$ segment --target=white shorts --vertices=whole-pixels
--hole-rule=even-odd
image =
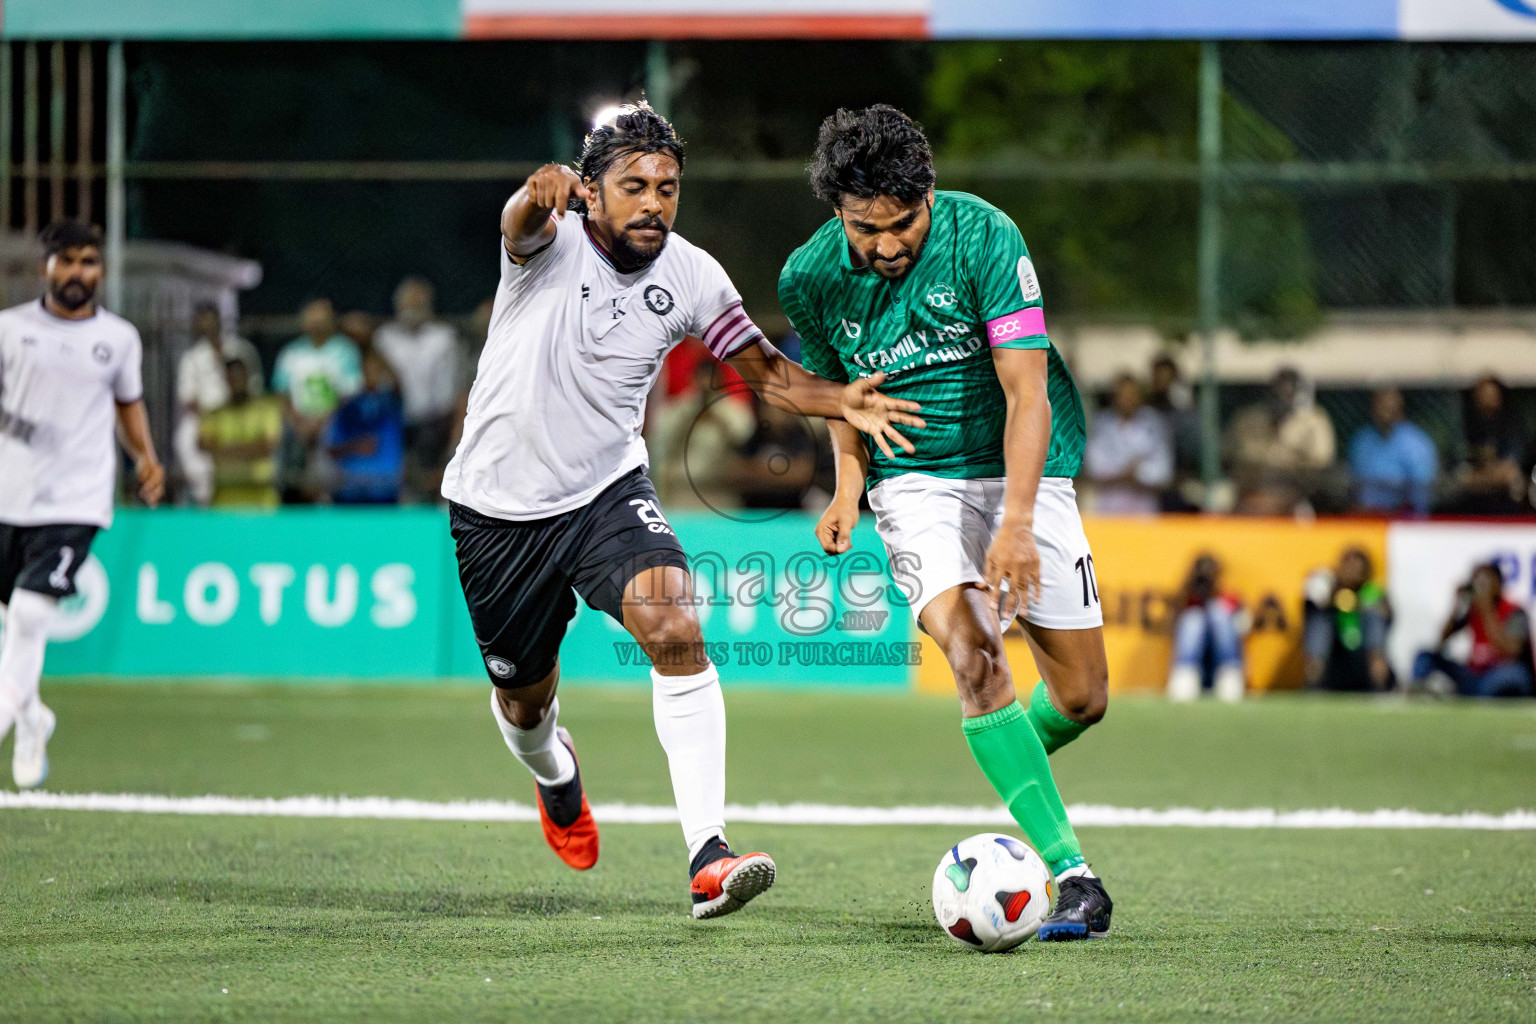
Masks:
[[[1004,478],[953,479],[908,472],[879,482],[869,493],[869,503],[876,516],[877,529],[889,555],[893,579],[908,597],[913,615],[917,617],[932,598],[953,587],[984,580],[986,553],[1004,514]],[[1088,629],[1102,626],[1103,620],[1091,555],[1070,478],[1046,477],[1039,482],[1034,513],[1034,535],[1041,562],[1042,595],[1020,615],[1027,621],[1048,629]]]

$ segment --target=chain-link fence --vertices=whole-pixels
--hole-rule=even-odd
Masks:
[[[1193,352],[1200,331],[1231,331],[1258,345],[1289,344],[1343,440],[1367,420],[1371,382],[1408,384],[1408,414],[1429,433],[1449,468],[1465,439],[1460,390],[1485,370],[1536,385],[1536,359],[1497,360],[1428,378],[1420,366],[1394,367],[1391,341],[1316,340],[1320,329],[1340,316],[1479,310],[1491,318],[1536,304],[1536,46],[1384,43],[1002,42],[948,43],[314,43],[128,44],[129,234],[185,241],[260,261],[264,284],[242,298],[244,311],[265,316],[264,357],[282,341],[280,318],[312,295],[330,295],[340,307],[386,313],[394,283],[411,272],[432,278],[445,313],[464,318],[495,288],[494,217],[509,190],[539,161],[573,159],[593,109],[644,92],[663,98],[691,148],[679,230],[721,258],[757,320],[775,335],[786,329],[774,292],[782,260],[828,216],[806,188],[803,171],[820,120],[837,107],[890,101],[925,122],[944,187],[975,191],[1018,222],[1035,256],[1052,322],[1066,332],[1087,324],[1151,327],[1174,352]],[[48,169],[67,166],[80,196],[98,195],[100,166],[80,155],[104,148],[101,125],[79,133],[46,122],[63,147],[56,162],[31,102],[42,106],[48,59],[10,59],[10,153],[28,154],[5,189],[11,226],[21,227],[24,202],[49,203]],[[97,95],[105,77],[102,47],[69,58],[67,97]],[[1223,422],[1255,395],[1258,382],[1215,368],[1223,388],[1212,408]],[[1110,374],[1085,362],[1076,367],[1091,390]],[[1529,319],[1512,318],[1512,337],[1530,345]],[[1530,414],[1518,389],[1513,396],[1528,431]]]

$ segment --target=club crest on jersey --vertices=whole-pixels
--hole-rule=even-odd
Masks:
[[[673,309],[675,304],[673,297],[669,291],[658,285],[653,284],[647,287],[644,292],[644,303],[649,310],[658,315],[665,315]]]
[[[937,284],[926,294],[926,302],[933,308],[939,310],[952,309],[957,305],[958,301],[952,289],[946,284]]]
[[[849,340],[858,340],[862,332],[862,327],[859,323],[853,322],[843,319],[841,322],[842,329]]]
[[[111,355],[111,349],[104,341],[98,341],[93,346],[91,352],[94,359],[99,363],[104,365],[109,362]]]
[[[488,669],[492,675],[499,679],[508,679],[516,674],[516,666],[507,660],[495,655],[488,655],[484,658]]]

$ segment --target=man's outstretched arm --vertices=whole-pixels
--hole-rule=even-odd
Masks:
[[[544,248],[554,238],[556,227],[550,213],[565,211],[574,197],[591,202],[593,195],[573,169],[559,164],[547,164],[535,171],[505,204],[501,218],[501,228],[509,254],[518,262]]]
[[[910,454],[916,450],[893,423],[922,428],[926,423],[915,414],[921,409],[919,403],[889,397],[876,390],[885,379],[883,372],[844,385],[816,376],[785,356],[760,335],[724,359],[764,401],[791,412],[843,421],[872,437],[878,447],[889,457],[894,457],[891,442]]]

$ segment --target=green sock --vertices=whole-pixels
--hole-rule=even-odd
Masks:
[[[1054,875],[1083,863],[1081,850],[1052,776],[1047,754],[1018,701],[982,717],[962,719],[963,732],[974,759]]]
[[[1076,739],[1088,728],[1086,724],[1075,722],[1057,709],[1051,701],[1044,683],[1040,681],[1034,689],[1027,714],[1029,720],[1048,755]]]

